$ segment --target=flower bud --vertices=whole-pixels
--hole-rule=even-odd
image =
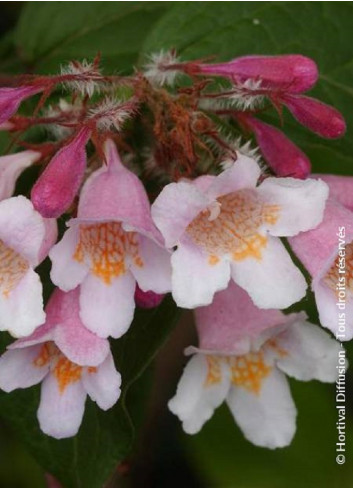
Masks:
[[[166,294],[158,294],[152,291],[149,291],[145,292],[141,290],[139,286],[136,283],[135,296],[135,302],[137,306],[142,308],[147,309],[158,307],[164,298]]]
[[[296,178],[305,179],[310,174],[311,168],[311,164],[309,158],[290,140],[285,135],[285,134],[276,128],[257,119],[250,117],[246,119],[249,126],[254,131],[257,142],[262,153],[266,161],[275,174],[282,177],[292,176]]]
[[[39,86],[23,86],[19,87],[8,87],[0,88],[0,124],[4,123],[11,117],[15,114],[19,106],[23,100],[43,90],[43,87]]]
[[[343,136],[346,130],[346,126],[345,121],[340,112],[331,106],[312,98],[303,96],[299,97],[286,95],[282,100],[296,119],[303,125],[315,133],[324,138],[333,139]]]
[[[31,198],[35,209],[43,215],[41,216],[49,218],[52,217],[57,218],[62,214],[70,207],[80,187],[86,167],[86,155],[85,146],[90,137],[91,131],[87,128],[83,128],[70,143],[60,149],[52,159],[32,189]]]
[[[199,71],[204,73],[229,77],[236,81],[243,82],[249,79],[262,80],[261,87],[276,90],[283,90],[290,93],[300,93],[309,90],[316,82],[318,78],[318,70],[314,61],[304,56],[298,55],[264,56],[258,56],[246,56],[237,58],[227,63],[211,64],[199,65]]]

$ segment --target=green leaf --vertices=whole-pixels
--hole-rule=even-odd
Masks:
[[[267,54],[300,53],[313,58],[318,64],[321,76],[320,81],[312,94],[339,109],[346,118],[348,129],[346,136],[337,142],[324,140],[302,128],[289,115],[285,117],[284,131],[312,158],[314,171],[348,174],[353,173],[353,111],[349,109],[353,104],[353,45],[351,41],[351,21],[353,14],[353,2],[179,2],[161,18],[145,41],[144,54],[174,47],[185,61],[215,55],[217,60],[229,60],[237,56],[249,54]],[[276,125],[280,125],[277,117]],[[273,115],[269,120],[275,120]]]
[[[135,62],[143,40],[153,24],[167,10],[169,2],[26,2],[15,35],[17,49],[26,65],[34,71],[46,72],[51,71],[57,72],[61,64],[74,59],[93,58],[99,50],[102,54],[103,65],[107,70],[122,71],[131,71]]]
[[[137,381],[164,342],[178,318],[178,311],[172,299],[169,295],[158,308],[151,310],[137,311],[132,325],[127,334],[117,341],[112,342],[113,351],[116,365],[122,376],[123,382],[122,395],[116,406],[106,412],[101,411],[93,402],[88,401],[83,422],[78,435],[70,439],[56,440],[41,433],[36,418],[36,412],[39,401],[39,387],[0,394],[0,415],[15,431],[26,444],[32,454],[45,469],[56,477],[67,487],[102,487],[114,469],[127,455],[131,449],[134,439],[135,426],[140,414],[137,408],[143,404],[141,396],[146,397],[143,389]],[[134,393],[135,383],[138,388]]]
[[[348,419],[346,426],[346,450],[347,460],[345,465],[338,465],[335,460],[336,456],[337,429],[336,424],[338,417],[335,407],[335,387],[313,382],[301,382],[293,381],[291,385],[292,394],[298,410],[297,432],[291,445],[283,449],[271,450],[254,446],[243,437],[226,406],[218,410],[211,421],[207,423],[199,434],[192,437],[182,434],[182,439],[198,473],[202,478],[206,478],[204,484],[211,487],[351,487],[353,479],[353,467],[348,458],[353,448],[353,425]]]

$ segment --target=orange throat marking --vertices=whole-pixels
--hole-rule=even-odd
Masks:
[[[187,227],[187,232],[194,242],[206,250],[209,255],[209,264],[214,265],[218,263],[220,257],[229,254],[234,261],[240,261],[250,257],[261,260],[263,250],[267,244],[267,237],[258,230],[264,224],[275,224],[279,216],[279,206],[263,204],[252,189],[245,189],[219,197],[216,201],[220,204],[218,216],[210,220],[210,211],[206,210],[200,213]]]
[[[42,346],[38,356],[37,356],[33,362],[34,366],[39,368],[50,364],[50,369],[58,384],[59,392],[62,394],[69,385],[78,382],[81,378],[83,370],[85,368],[87,369],[89,373],[96,373],[97,367],[82,367],[72,362],[66,357],[61,352],[53,342],[45,342]]]
[[[206,355],[208,371],[204,385],[204,387],[209,387],[222,381],[222,372],[221,363],[222,361],[227,363],[230,369],[231,381],[232,384],[250,391],[255,394],[259,394],[264,377],[265,378],[271,373],[272,367],[266,364],[264,359],[264,355],[262,351],[258,352],[251,352],[245,355],[239,356],[231,356],[219,357],[212,355]]]
[[[91,273],[102,280],[105,284],[110,285],[113,279],[126,273],[128,265],[126,261],[127,255],[137,267],[143,267],[143,262],[139,255],[138,235],[134,232],[125,232],[122,228],[121,223],[115,222],[102,223],[86,225],[81,224],[79,227],[79,241],[74,254],[73,258],[80,263],[87,263],[90,267]]]
[[[345,266],[340,268],[340,256],[338,255],[330,269],[328,271],[322,281],[333,291],[338,298],[339,292],[339,287],[340,285],[344,287],[347,293],[353,294],[353,243],[350,243],[345,246],[345,254],[344,258],[345,262]],[[341,274],[340,270],[345,271]]]
[[[8,246],[0,239],[0,291],[6,299],[9,295],[16,287],[29,269],[29,264],[21,255]]]

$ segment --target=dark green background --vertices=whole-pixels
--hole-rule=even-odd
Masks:
[[[312,382],[308,383],[292,382],[292,390],[299,412],[297,433],[292,445],[286,449],[271,451],[255,447],[245,441],[225,408],[220,409],[199,435],[192,437],[184,435],[177,420],[166,410],[166,401],[173,395],[183,364],[182,348],[195,340],[190,316],[185,315],[165,344],[165,340],[175,323],[177,311],[168,298],[159,311],[139,314],[129,334],[115,344],[115,358],[125,380],[123,401],[115,408],[104,415],[89,403],[82,430],[76,439],[57,442],[40,435],[35,417],[38,389],[0,396],[0,483],[2,487],[35,487],[44,485],[42,465],[70,487],[99,486],[113,473],[110,486],[189,487],[208,486],[227,487],[351,487],[353,483],[352,376],[347,376],[347,462],[343,467],[335,464],[336,418],[333,386]],[[322,76],[313,94],[342,111],[347,121],[347,135],[340,141],[325,141],[301,128],[286,114],[284,130],[311,158],[315,171],[353,175],[353,2],[10,2],[1,2],[0,74],[29,72],[56,73],[59,65],[72,59],[91,58],[100,50],[105,73],[128,73],[145,59],[146,54],[165,48],[176,47],[183,60],[213,55],[219,60],[227,60],[239,55],[256,54],[302,53],[316,59]],[[313,301],[311,296],[302,304],[314,322],[318,319]],[[7,138],[1,134],[0,144],[5,148]],[[136,426],[140,426],[137,437],[133,436]],[[267,119],[277,124],[274,114]]]

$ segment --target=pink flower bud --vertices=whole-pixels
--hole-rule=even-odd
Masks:
[[[334,108],[315,99],[303,96],[299,97],[286,95],[282,99],[284,103],[288,108],[294,117],[303,125],[312,131],[325,138],[332,139],[341,137],[345,133],[346,125],[343,117],[339,111]]]
[[[20,87],[16,87],[12,88],[8,87],[0,88],[0,124],[6,122],[11,116],[15,114],[19,106],[23,100],[43,90],[43,87],[39,86],[24,86]]]
[[[137,306],[146,309],[154,308],[158,306],[161,303],[165,296],[165,294],[158,294],[152,291],[148,291],[146,292],[142,291],[138,285],[136,283],[135,296],[135,302]]]
[[[83,128],[70,143],[60,149],[52,159],[33,187],[31,195],[31,199],[36,210],[41,213],[43,217],[52,217],[57,218],[67,210],[72,203],[80,187],[86,166],[86,157],[85,146],[90,137],[91,131],[87,128]]]
[[[310,174],[311,168],[311,164],[309,158],[290,140],[278,129],[259,120],[253,118],[249,116],[246,121],[255,134],[257,142],[264,157],[270,167],[276,175],[283,177],[291,176],[297,178],[304,179]]]
[[[300,93],[309,90],[316,82],[318,78],[318,70],[314,61],[304,56],[298,55],[264,56],[253,56],[246,56],[237,58],[227,63],[198,65],[199,72],[229,77],[240,82],[244,82],[249,79],[262,80],[261,87],[277,90],[284,90],[290,93]]]

